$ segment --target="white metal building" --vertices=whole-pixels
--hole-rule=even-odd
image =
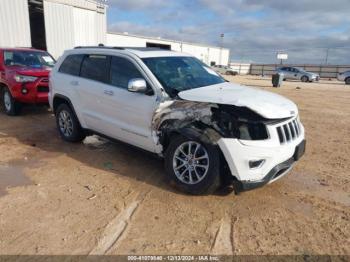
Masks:
[[[126,33],[115,33],[109,32],[107,35],[107,45],[111,46],[142,47],[158,47],[171,50],[188,53],[196,57],[209,65],[212,64],[217,64],[228,65],[229,61],[230,53],[229,49],[199,44],[178,41],[159,38],[142,36],[137,35],[133,35]]]
[[[80,45],[95,45],[106,42],[106,6],[91,0],[0,0],[0,25],[1,31],[0,46],[11,47],[34,47],[40,49],[46,49],[56,58],[60,56],[64,50]]]
[[[229,61],[230,51],[223,48],[171,40],[118,33],[107,33],[107,6],[95,0],[0,0],[0,28],[1,32],[0,43],[0,47],[32,47],[47,50],[57,59],[65,50],[76,46],[97,45],[101,43],[112,46],[145,47],[157,47],[190,53],[204,62],[208,64],[221,64],[228,65]]]

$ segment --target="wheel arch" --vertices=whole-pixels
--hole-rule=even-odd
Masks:
[[[6,87],[7,88],[9,89],[10,93],[11,91],[8,87],[8,85],[4,84],[6,83],[0,82],[0,95]]]
[[[67,96],[59,94],[56,94],[53,99],[53,103],[52,107],[54,115],[56,115],[56,112],[59,105],[63,103],[64,104],[68,105],[71,109],[73,113],[78,120],[80,125],[83,127],[82,122],[77,113],[74,107],[72,102],[71,101]]]
[[[309,82],[310,78],[309,76],[304,74],[304,75],[301,76],[301,81],[305,76],[307,78],[307,82],[308,80]]]
[[[346,77],[344,80],[346,84],[349,80],[350,82],[350,76]]]
[[[193,122],[186,122],[176,119],[171,119],[163,122],[159,129],[160,133],[159,140],[163,148],[163,152],[165,152],[170,143],[172,137],[176,135],[181,135],[187,138],[192,139],[199,139],[204,142],[210,144],[217,145],[218,141],[221,137],[219,133],[209,126],[205,125],[202,123],[197,121]]]
[[[71,101],[68,97],[64,96],[65,95],[56,94],[53,99],[53,110],[54,114],[56,113],[57,109],[60,104],[67,104],[73,111],[75,115],[76,113],[74,107]]]

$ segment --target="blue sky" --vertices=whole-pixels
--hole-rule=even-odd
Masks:
[[[122,32],[194,42],[219,45],[221,33],[225,33],[224,46],[231,49],[231,59],[256,62],[276,62],[276,51],[285,51],[289,53],[291,63],[323,63],[328,49],[329,49],[329,62],[335,64],[350,64],[350,0],[299,0],[293,1],[271,0],[187,0],[168,1],[160,0],[108,0],[109,9],[108,14],[108,25],[109,31]]]

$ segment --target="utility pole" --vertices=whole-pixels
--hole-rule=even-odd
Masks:
[[[224,33],[223,33],[220,35],[221,39],[221,43],[220,52],[219,65],[222,65],[222,56],[223,52],[224,38]]]
[[[328,62],[329,52],[330,48],[327,48],[326,51],[326,56],[325,63],[327,66]]]

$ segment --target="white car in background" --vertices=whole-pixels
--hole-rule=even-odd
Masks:
[[[346,71],[338,74],[337,78],[339,81],[343,81],[348,85],[350,85],[350,70],[348,71]]]
[[[112,139],[116,139],[164,157],[166,174],[181,190],[193,194],[213,193],[224,181],[234,182],[239,190],[249,190],[273,182],[289,172],[305,152],[305,143],[304,128],[300,121],[297,106],[288,99],[276,94],[227,82],[213,70],[194,57],[181,53],[143,48],[129,48],[87,47],[66,51],[51,72],[49,100],[56,117],[58,131],[65,141],[74,142],[82,141],[87,135],[95,133]]]
[[[212,69],[216,72],[222,75],[228,75],[235,76],[239,73],[233,70],[228,66],[220,65],[215,65],[211,67],[213,68]]]

